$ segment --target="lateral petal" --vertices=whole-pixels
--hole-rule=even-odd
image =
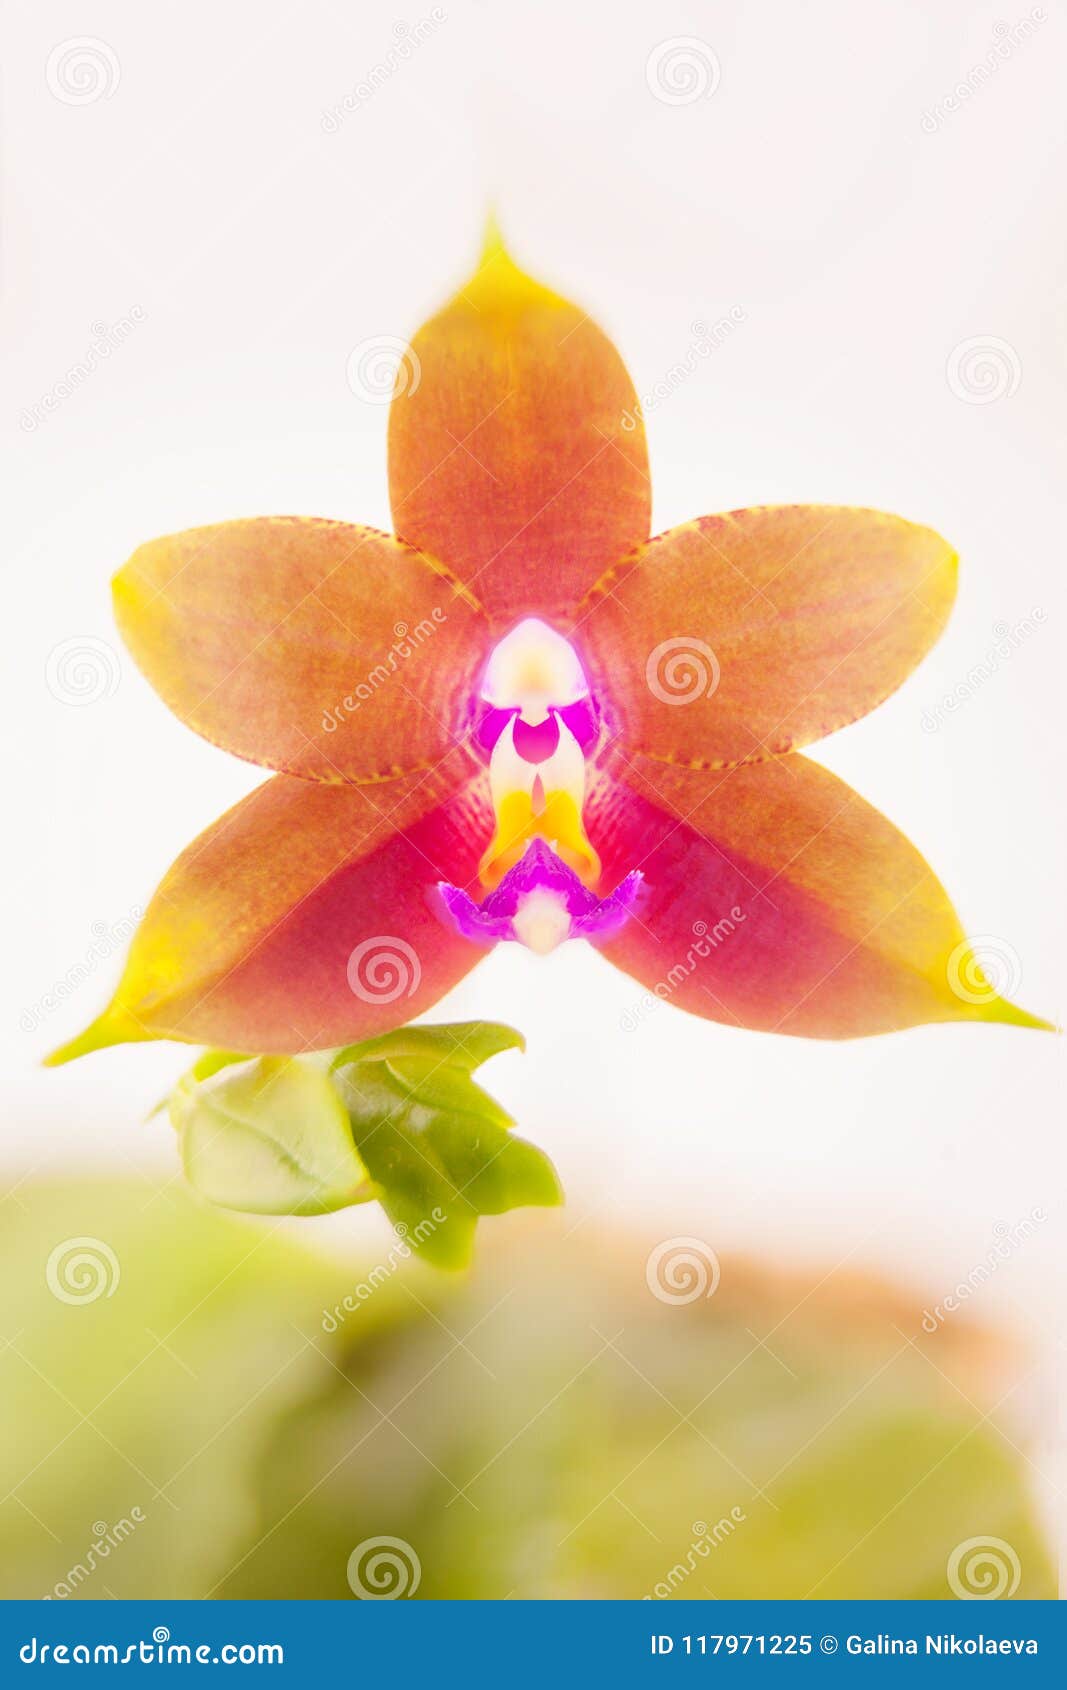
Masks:
[[[610,885],[634,868],[642,871],[648,892],[628,926],[601,947],[605,956],[661,999],[713,1020],[747,1028],[821,1038],[848,1038],[933,1022],[975,1020],[1039,1027],[1049,1026],[1004,1000],[986,979],[943,888],[921,855],[889,821],[836,776],[800,755],[720,771],[716,776],[646,763],[602,772],[587,811],[589,829]]]
[[[466,974],[483,953],[437,918],[428,891],[441,878],[458,885],[473,883],[491,816],[468,764],[457,754],[433,774],[370,788],[326,785],[277,775],[232,809],[189,846],[163,878],[134,940],[114,1003],[92,1027],[49,1059],[59,1063],[107,1044],[166,1037],[250,1053],[291,1053],[349,1043],[386,1032],[427,1010]]]
[[[140,547],[113,581],[116,621],[136,661],[172,711],[205,737],[246,759],[289,773],[329,781],[373,781],[426,767],[444,754],[469,726],[477,670],[485,660],[487,624],[478,608],[436,564],[390,536],[373,529],[320,519],[275,517],[233,521],[167,536]]]
[[[876,511],[836,506],[758,507],[695,520],[657,537],[607,573],[577,612],[574,635],[606,714],[632,751],[686,767],[717,768],[795,750],[867,713],[900,685],[941,633],[955,597],[957,557],[934,531]]]

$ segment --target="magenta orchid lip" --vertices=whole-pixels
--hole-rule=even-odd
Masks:
[[[538,954],[547,954],[568,938],[606,939],[619,932],[635,909],[643,889],[642,871],[631,870],[607,898],[598,897],[540,836],[528,844],[524,854],[480,905],[461,889],[441,881],[437,889],[449,918],[464,937],[483,944],[516,939]]]

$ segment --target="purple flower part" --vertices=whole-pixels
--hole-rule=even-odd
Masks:
[[[515,938],[513,919],[530,895],[541,890],[558,895],[571,918],[571,937],[606,938],[619,931],[633,911],[644,885],[641,871],[632,871],[607,898],[600,900],[552,850],[542,838],[532,840],[521,860],[504,876],[499,886],[478,906],[463,889],[441,882],[437,890],[450,920],[462,935],[480,944]]]
[[[475,747],[484,757],[488,758],[511,718],[516,718],[516,742],[517,748],[524,729],[535,734],[545,727],[542,723],[536,731],[522,722],[518,706],[498,707],[482,702],[479,707],[474,726],[473,737]],[[563,722],[575,737],[584,755],[589,753],[599,734],[600,720],[599,710],[590,697],[587,696],[569,705],[551,707],[550,719],[555,718]],[[558,724],[554,738],[558,739]]]
[[[574,736],[584,754],[588,754],[598,736],[600,723],[598,710],[591,697],[587,696],[573,703],[559,708],[556,713]]]
[[[640,869],[629,873],[613,892],[605,899],[596,901],[596,907],[588,913],[572,918],[571,936],[598,939],[610,938],[623,927],[633,912],[644,886],[644,877]]]
[[[462,936],[477,943],[490,944],[513,937],[510,917],[496,916],[488,912],[486,908],[475,903],[466,892],[450,883],[439,882],[437,891],[449,919]]]
[[[510,718],[518,715],[518,707],[500,708],[483,703],[474,730],[474,742],[478,749],[488,758],[504,730]]]
[[[513,735],[513,744],[518,755],[531,764],[537,764],[545,761],[555,753],[560,741],[559,712],[550,710],[544,721],[535,725],[525,722],[520,714],[515,720]]]
[[[484,901],[482,908],[492,915],[512,917],[527,896],[536,891],[550,891],[560,896],[571,916],[587,914],[598,906],[596,895],[586,888],[576,873],[563,862],[541,837],[531,840],[522,859],[509,870],[493,893]]]

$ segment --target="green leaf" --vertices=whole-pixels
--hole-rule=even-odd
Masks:
[[[171,1118],[179,1133],[186,1175],[203,1196],[222,1206],[257,1213],[318,1214],[377,1198],[407,1244],[437,1266],[458,1268],[469,1262],[477,1219],[526,1205],[549,1206],[563,1201],[558,1178],[548,1157],[512,1132],[514,1118],[471,1077],[494,1054],[525,1047],[521,1033],[490,1021],[427,1027],[407,1027],[334,1053],[316,1052],[301,1058],[249,1057],[217,1050],[205,1051],[176,1086],[169,1100]]]
[[[334,1068],[356,1061],[405,1057],[423,1057],[470,1073],[492,1056],[510,1049],[525,1050],[525,1037],[516,1030],[499,1023],[474,1021],[462,1023],[402,1027],[382,1036],[345,1047],[336,1053],[331,1063]]]
[[[563,1200],[556,1172],[546,1155],[510,1132],[511,1119],[470,1077],[469,1071],[420,1054],[341,1063],[333,1073],[349,1112],[353,1135],[371,1177],[377,1182],[383,1207],[410,1245],[438,1267],[459,1268],[469,1262],[477,1219],[526,1205],[552,1207]]]
[[[420,1056],[393,1058],[384,1065],[407,1093],[421,1103],[440,1111],[471,1115],[507,1130],[515,1125],[514,1118],[465,1071]]]
[[[314,1064],[291,1058],[261,1057],[234,1066],[236,1060],[211,1062],[223,1053],[209,1053],[178,1083],[169,1101],[171,1119],[180,1136],[183,1164],[188,1179],[210,1202],[252,1213],[306,1215],[321,1214],[374,1198],[377,1193],[357,1152],[346,1110],[330,1077]],[[197,1069],[207,1069],[207,1077],[198,1077]]]

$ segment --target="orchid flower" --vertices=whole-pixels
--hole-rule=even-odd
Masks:
[[[839,506],[760,507],[696,519],[650,539],[650,483],[641,408],[617,350],[585,313],[516,267],[494,227],[473,277],[415,336],[400,365],[388,423],[389,477],[396,536],[339,521],[281,516],[232,521],[155,540],[137,550],[113,583],[118,625],[138,665],[176,714],[214,744],[278,772],[194,841],[169,870],[148,908],[111,1007],[52,1061],[124,1041],[165,1038],[253,1053],[292,1053],[376,1037],[427,1011],[497,943],[520,942],[539,955],[580,937],[649,991],[714,1022],[818,1038],[843,1038],[956,1019],[1047,1025],[997,995],[932,869],[889,821],[800,749],[871,710],[900,685],[942,632],[955,594],[957,557],[938,533],[888,514]]]

